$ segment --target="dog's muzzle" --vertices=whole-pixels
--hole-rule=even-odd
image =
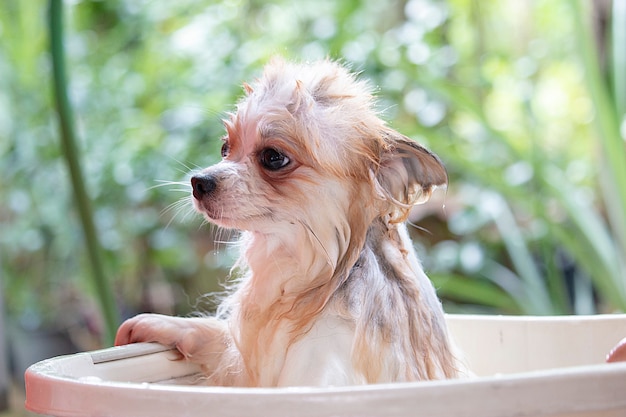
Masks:
[[[217,185],[216,179],[213,175],[207,174],[198,174],[191,177],[192,193],[196,200],[201,201],[205,197],[209,195],[216,189]]]

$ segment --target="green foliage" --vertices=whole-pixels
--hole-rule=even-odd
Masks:
[[[617,1],[608,15],[616,23],[605,31],[609,37],[592,37],[587,2],[564,0],[509,1],[435,0],[298,1],[188,0],[175,1],[85,0],[66,2],[66,47],[70,100],[74,107],[87,192],[93,201],[95,226],[105,251],[104,260],[120,304],[134,311],[175,303],[178,314],[199,308],[194,302],[205,292],[219,289],[233,255],[227,244],[228,234],[203,225],[188,203],[188,172],[218,161],[222,118],[241,94],[240,83],[257,76],[263,64],[275,53],[303,61],[329,57],[345,61],[377,85],[381,112],[393,127],[431,147],[446,162],[451,180],[443,210],[423,219],[423,227],[441,232],[415,235],[424,263],[450,309],[537,314],[585,313],[626,308],[626,275],[624,111],[624,7]],[[0,255],[8,309],[13,317],[57,318],[67,306],[63,295],[69,287],[79,294],[94,294],[88,283],[81,227],[73,205],[70,181],[62,160],[53,108],[44,0],[7,0],[0,11],[0,195]]]
[[[492,74],[479,83],[480,77],[427,79],[423,84],[450,107],[450,124],[420,131],[431,140],[434,147],[465,177],[478,183],[483,191],[475,203],[477,210],[486,211],[502,240],[512,267],[522,284],[523,292],[515,288],[512,293],[521,312],[539,314],[595,311],[591,281],[600,295],[600,307],[624,309],[626,305],[626,249],[624,232],[626,185],[626,154],[619,128],[624,113],[617,110],[617,101],[611,101],[610,74],[602,76],[589,21],[582,18],[594,14],[582,12],[580,2],[551,6],[565,13],[560,22],[549,22],[554,36],[566,21],[569,26],[558,44],[547,43],[548,33],[525,44],[528,49],[522,57],[506,61],[501,54],[487,54],[482,64],[483,75],[488,71]],[[499,40],[481,39],[482,31],[477,31],[478,45],[497,47],[499,41],[515,44],[504,32]],[[533,8],[524,6],[517,12],[546,13],[540,1]],[[563,254],[576,265],[564,276]],[[552,14],[532,15],[531,22],[539,22]],[[612,16],[617,27],[624,18],[616,10]],[[566,44],[569,34],[578,36],[575,43]],[[592,120],[599,126],[598,135],[590,129]],[[588,90],[581,89],[584,74],[588,82]],[[624,48],[613,43],[615,51],[622,53]],[[485,196],[484,187],[496,192],[496,199],[489,191]],[[512,53],[509,45],[502,53]],[[479,16],[481,8],[472,15]]]

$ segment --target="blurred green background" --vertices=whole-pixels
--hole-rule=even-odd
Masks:
[[[584,314],[625,311],[626,299],[626,2],[561,0],[345,0],[212,1],[208,0],[73,0],[64,2],[64,49],[68,80],[66,88],[73,111],[79,160],[92,211],[101,262],[100,277],[94,271],[64,154],[53,91],[47,1],[4,0],[0,6],[0,273],[7,365],[19,379],[24,366],[36,359],[68,351],[91,349],[110,343],[101,295],[103,283],[111,292],[113,314],[107,323],[144,311],[179,314],[212,309],[211,291],[220,291],[235,255],[227,242],[236,236],[206,224],[190,209],[188,179],[191,171],[218,162],[222,120],[241,94],[241,83],[259,75],[263,65],[275,54],[304,62],[328,57],[341,60],[375,85],[382,115],[396,129],[426,145],[441,157],[450,172],[449,189],[415,211],[411,232],[427,273],[434,280],[447,311],[498,314]]]

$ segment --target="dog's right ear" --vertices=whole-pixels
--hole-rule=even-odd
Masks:
[[[383,154],[377,171],[374,176],[374,183],[378,193],[389,204],[384,210],[391,222],[398,222],[406,220],[410,210],[413,206],[427,201],[436,187],[446,187],[448,180],[447,173],[440,159],[434,154],[412,140],[391,129],[387,129],[383,134],[387,147]]]

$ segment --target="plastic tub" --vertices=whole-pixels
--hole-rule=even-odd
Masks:
[[[593,417],[626,416],[626,363],[604,364],[605,356],[613,346],[626,335],[626,315],[547,317],[518,317],[451,315],[447,319],[452,334],[476,377],[460,380],[432,381],[347,387],[258,389],[212,387],[202,386],[197,367],[181,361],[174,361],[176,354],[159,345],[139,344],[49,359],[31,366],[26,373],[26,408],[37,413],[54,416],[118,416],[151,417],[232,416],[245,417],[264,416],[351,416],[506,417],[510,416]]]

